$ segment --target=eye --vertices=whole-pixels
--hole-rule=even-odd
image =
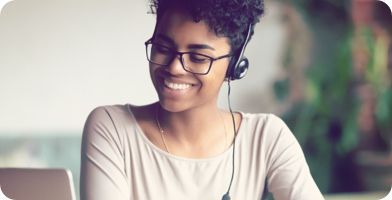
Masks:
[[[194,53],[190,53],[189,56],[191,62],[198,63],[204,63],[209,62],[209,58],[203,55],[198,54]]]
[[[164,54],[170,54],[171,52],[170,48],[167,47],[159,44],[154,44],[154,48],[157,53]]]

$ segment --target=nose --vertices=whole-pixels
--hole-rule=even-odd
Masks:
[[[173,75],[179,75],[187,73],[184,69],[184,68],[181,61],[181,57],[180,55],[176,55],[172,60],[167,67],[167,69],[166,70]]]

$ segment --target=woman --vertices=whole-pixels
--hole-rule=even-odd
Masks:
[[[160,100],[154,104],[143,106],[121,105],[101,106],[91,112],[85,124],[82,148],[81,191],[81,200],[115,199],[119,200],[236,199],[252,200],[261,199],[266,182],[276,200],[286,200],[291,199],[304,200],[309,199],[314,200],[323,199],[311,176],[300,146],[286,125],[277,116],[265,114],[232,113],[218,108],[217,101],[219,90],[224,82],[239,78],[248,65],[241,55],[251,34],[263,11],[263,4],[261,0],[236,1],[232,0],[186,0],[152,0],[152,7],[158,16],[153,37],[145,43],[151,78]]]

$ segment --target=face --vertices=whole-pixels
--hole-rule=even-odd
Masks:
[[[197,75],[184,70],[178,56],[176,56],[167,67],[150,63],[150,75],[155,88],[158,94],[161,106],[165,109],[171,112],[179,112],[204,106],[216,106],[219,91],[224,80],[230,58],[225,58],[214,61],[208,74],[204,75]],[[230,53],[229,39],[225,37],[219,37],[202,21],[197,23],[193,21],[190,15],[179,10],[168,10],[159,21],[153,41],[158,44],[164,45],[178,52],[193,52],[203,54],[215,58]]]

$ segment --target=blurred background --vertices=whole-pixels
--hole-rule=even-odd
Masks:
[[[273,113],[283,118],[298,139],[303,149],[314,179],[322,192],[332,197],[336,194],[376,194],[371,199],[383,197],[392,185],[392,17],[390,8],[384,3],[374,0],[265,0],[266,12],[260,23],[255,28],[255,34],[247,48],[246,54],[251,63],[248,75],[242,80],[233,82],[231,98],[234,109],[246,112],[260,112]],[[47,167],[71,169],[78,193],[81,137],[84,123],[90,111],[100,105],[131,103],[137,105],[147,104],[157,100],[149,75],[144,43],[151,36],[156,17],[149,13],[149,3],[145,0],[132,1],[114,0],[15,0],[6,5],[0,15],[0,167]],[[227,107],[225,85],[219,102],[222,107]]]

